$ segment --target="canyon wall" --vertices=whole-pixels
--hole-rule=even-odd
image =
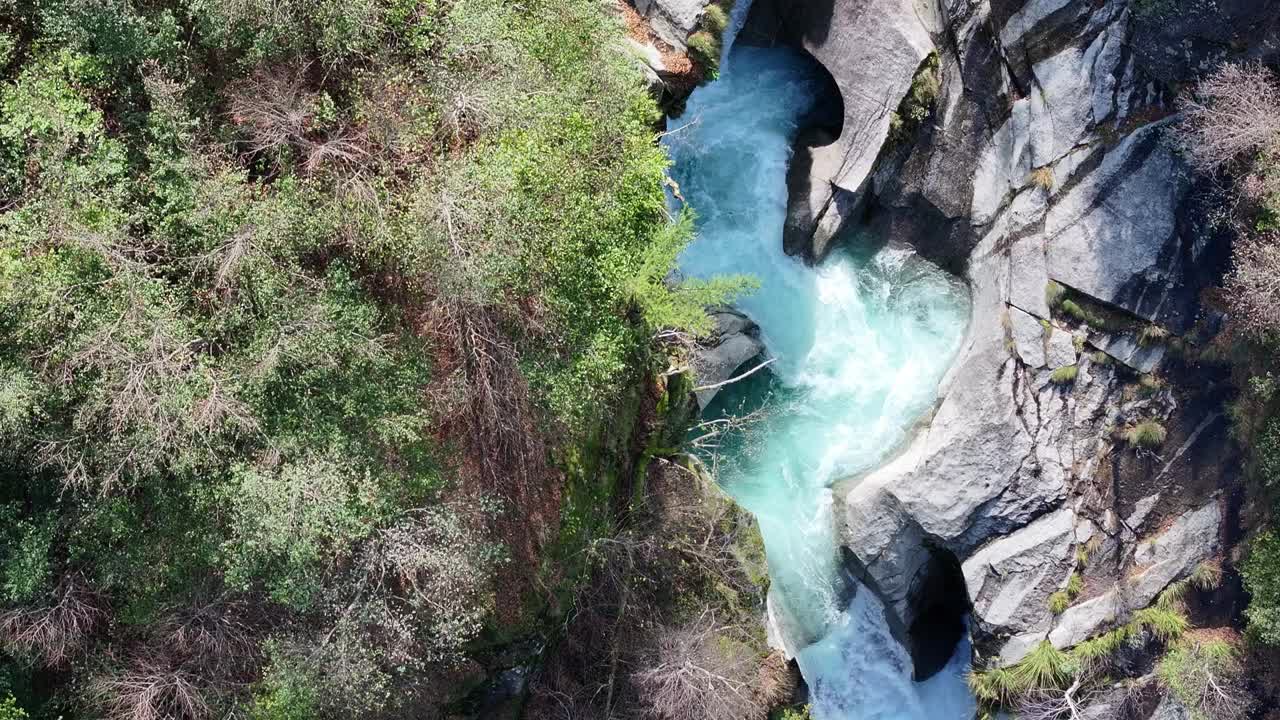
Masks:
[[[803,133],[795,151],[805,172],[792,172],[787,244],[792,251],[818,261],[838,242],[900,241],[967,276],[975,299],[967,343],[943,384],[935,415],[891,464],[841,487],[844,541],[852,568],[887,600],[901,628],[918,622],[938,574],[960,563],[978,649],[984,663],[1013,664],[1044,639],[1063,649],[1116,626],[1203,562],[1219,559],[1232,548],[1239,523],[1239,466],[1223,410],[1226,376],[1198,359],[1224,319],[1201,299],[1224,272],[1231,239],[1205,221],[1210,187],[1192,174],[1170,139],[1178,91],[1221,61],[1275,58],[1280,49],[1280,1],[1068,0],[816,0],[802,4],[757,0],[740,41],[803,47],[829,70],[843,97],[843,123],[835,138]],[[938,57],[938,90],[931,114],[909,138],[895,137],[890,127],[931,53]],[[1074,574],[1082,581],[1065,611],[1051,612],[1049,596],[1066,589]],[[1156,447],[1141,447],[1133,432],[1156,423],[1168,436]]]

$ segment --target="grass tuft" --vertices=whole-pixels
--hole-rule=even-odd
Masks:
[[[1199,590],[1207,592],[1218,588],[1221,584],[1223,577],[1223,570],[1220,560],[1212,559],[1200,563],[1193,571],[1189,578],[1190,583]]]
[[[1134,616],[1133,625],[1144,628],[1152,632],[1155,637],[1166,643],[1182,636],[1189,628],[1189,621],[1183,613],[1173,609],[1162,607],[1159,604],[1139,611]]]
[[[1053,309],[1057,309],[1063,300],[1066,292],[1065,288],[1057,282],[1052,280],[1047,283],[1045,290],[1045,298],[1048,305]]]
[[[1048,607],[1053,615],[1060,615],[1068,609],[1071,603],[1071,598],[1065,590],[1060,590],[1051,594],[1048,599]]]
[[[1062,385],[1073,384],[1077,378],[1079,369],[1077,365],[1068,365],[1057,369],[1053,371],[1050,377],[1050,381],[1055,384]]]
[[[724,30],[728,27],[729,21],[728,15],[724,8],[717,4],[711,2],[704,10],[702,21],[702,28],[717,36],[722,36]]]
[[[1073,677],[1077,668],[1077,664],[1070,655],[1057,649],[1049,641],[1045,640],[1038,644],[1025,658],[1012,668],[1012,673],[1016,686],[1024,691],[1057,688],[1065,686]]]
[[[1132,447],[1151,450],[1158,447],[1164,443],[1167,437],[1167,430],[1158,422],[1154,420],[1145,420],[1130,428],[1125,434],[1125,439]]]
[[[1169,332],[1163,328],[1153,324],[1143,327],[1138,336],[1138,343],[1143,347],[1150,347],[1165,341],[1169,336]]]
[[[1065,299],[1060,302],[1059,309],[1067,316],[1079,322],[1087,324],[1094,324],[1094,318],[1089,312],[1073,300],[1069,299]]]
[[[1033,170],[1030,174],[1029,179],[1030,183],[1045,190],[1052,190],[1054,182],[1054,176],[1052,168],[1048,166],[1043,166]]]

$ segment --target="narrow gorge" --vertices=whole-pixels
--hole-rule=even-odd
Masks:
[[[758,0],[747,12],[739,2],[736,40],[715,81],[697,90],[667,128],[678,196],[697,212],[699,236],[680,261],[689,277],[740,272],[758,277],[761,289],[721,315],[720,344],[704,351],[704,373],[719,381],[770,364],[712,399],[706,413],[751,418],[718,459],[725,489],[758,517],[770,556],[770,639],[799,661],[816,718],[970,718],[976,711],[959,678],[972,654],[980,667],[1017,669],[1030,656],[1061,655],[1136,627],[1135,649],[1154,642],[1142,614],[1187,586],[1186,578],[1223,565],[1239,538],[1242,470],[1223,399],[1228,378],[1196,360],[1222,329],[1225,315],[1203,298],[1226,271],[1230,234],[1208,218],[1214,183],[1194,174],[1172,137],[1178,88],[1219,63],[1276,60],[1280,5],[1274,2],[1012,1],[836,0],[800,3]],[[1129,689],[1096,690],[1067,717],[1178,717],[1179,699],[1147,688],[1135,711]],[[1206,588],[1188,602],[1215,623],[1229,616],[1239,590]],[[1154,452],[1134,441],[1134,429],[1153,424],[1168,434]],[[669,2],[636,5],[660,21]],[[930,681],[912,683],[913,668]]]

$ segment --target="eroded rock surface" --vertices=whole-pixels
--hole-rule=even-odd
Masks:
[[[693,366],[699,387],[708,388],[695,391],[695,395],[700,408],[705,408],[717,395],[720,388],[715,386],[733,377],[735,371],[749,361],[761,355],[765,349],[759,337],[759,328],[746,316],[733,310],[719,309],[712,313],[715,326],[714,333],[699,346],[694,356]]]
[[[951,0],[859,0],[802,4],[788,13],[780,1],[758,0],[744,35],[753,44],[783,42],[805,49],[830,71],[843,97],[843,126],[838,137],[802,133],[792,171],[788,249],[819,260],[834,242],[865,232],[911,246],[967,276],[974,298],[968,338],[943,385],[929,424],[886,467],[837,487],[843,546],[857,558],[851,564],[885,601],[898,626],[911,626],[932,552],[945,552],[961,560],[980,651],[995,662],[1014,662],[1044,639],[1065,648],[1113,627],[1223,548],[1224,489],[1234,482],[1237,465],[1212,381],[1187,388],[1176,383],[1181,354],[1169,349],[1203,327],[1199,292],[1220,277],[1226,248],[1221,238],[1192,223],[1190,207],[1201,190],[1167,139],[1177,87],[1222,58],[1266,56],[1270,19],[1236,35],[1231,50],[1216,53],[1189,39],[1186,62],[1153,62],[1143,50],[1152,27],[1126,0],[1096,2]],[[937,52],[942,83],[932,115],[909,141],[888,142],[888,121],[924,57]],[[1143,420],[1163,423],[1169,438],[1156,449],[1134,449],[1124,433]],[[1050,611],[1049,596],[1066,588],[1074,574],[1082,591],[1059,616]],[[1227,24],[1258,13],[1241,5]]]

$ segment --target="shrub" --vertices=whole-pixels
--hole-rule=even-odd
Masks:
[[[1087,324],[1095,324],[1094,316],[1075,301],[1071,299],[1062,299],[1058,306],[1061,311],[1069,317],[1079,322]]]
[[[1139,334],[1138,339],[1139,345],[1145,347],[1149,347],[1165,341],[1169,338],[1169,332],[1165,329],[1152,323],[1143,327]]]
[[[1050,381],[1055,384],[1062,385],[1066,385],[1074,383],[1077,378],[1079,370],[1078,365],[1069,365],[1055,369],[1050,376]]]
[[[1258,434],[1253,438],[1251,448],[1251,458],[1255,476],[1265,487],[1274,490],[1280,487],[1280,414],[1268,418],[1263,422],[1262,427]]]
[[[1245,612],[1250,633],[1266,644],[1280,645],[1280,534],[1270,530],[1260,534],[1249,543],[1248,554],[1242,568],[1244,584],[1251,597]]]
[[[1225,640],[1201,640],[1192,638],[1174,645],[1157,663],[1156,674],[1161,684],[1171,692],[1189,711],[1193,720],[1238,720],[1246,716],[1253,705],[1245,680],[1237,648]]]
[[[1239,64],[1225,63],[1195,85],[1194,92],[1183,97],[1180,104],[1184,119],[1179,132],[1182,146],[1199,168],[1215,170],[1240,157],[1280,151],[1280,85],[1272,72],[1260,64]]]
[[[1239,322],[1242,330],[1255,338],[1262,338],[1280,331],[1280,285],[1274,281],[1280,273],[1280,233],[1273,232],[1264,234],[1248,233],[1237,240],[1233,252],[1232,267],[1226,279],[1226,298],[1232,310],[1232,318]]]
[[[1150,450],[1158,447],[1163,444],[1167,436],[1167,430],[1158,422],[1154,420],[1146,420],[1136,424],[1125,432],[1125,440],[1131,446],[1138,449]]]
[[[24,709],[18,706],[15,698],[11,695],[0,696],[0,720],[28,720],[29,716]]]
[[[810,705],[805,705],[801,707],[789,707],[783,709],[773,717],[770,720],[812,720]]]
[[[687,43],[690,53],[695,60],[706,69],[709,74],[713,75],[718,71],[721,42],[718,36],[706,31],[698,31],[689,36]]]
[[[925,58],[917,69],[907,92],[897,109],[890,117],[889,142],[895,143],[904,141],[913,135],[920,126],[933,112],[941,86],[938,55],[935,51]]]
[[[703,28],[715,36],[721,37],[729,24],[729,16],[725,9],[719,4],[713,2],[705,6],[701,22]]]

